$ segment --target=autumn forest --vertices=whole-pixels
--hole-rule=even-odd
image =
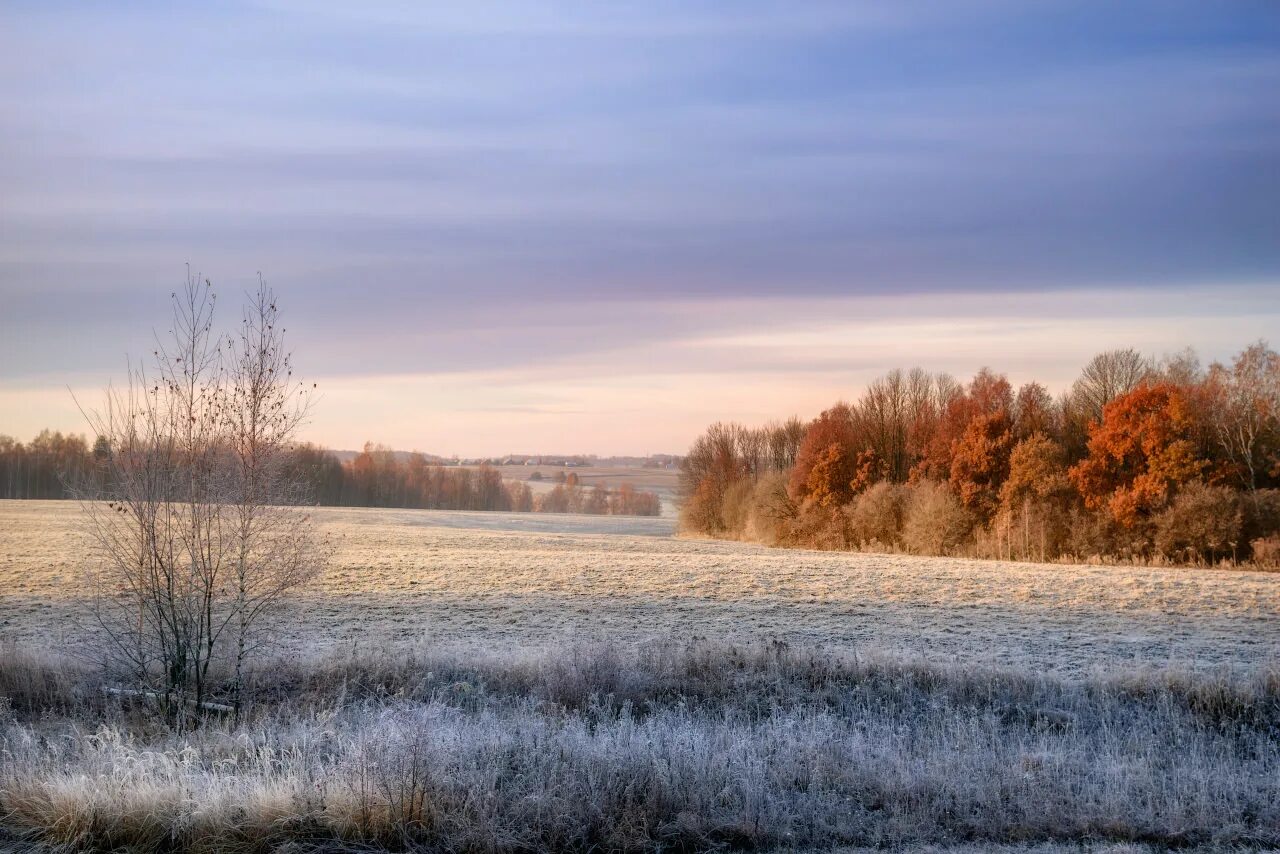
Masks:
[[[715,423],[693,445],[682,468],[682,527],[691,532],[797,547],[1048,560],[1277,564],[1280,550],[1280,356],[1261,342],[1245,348],[1229,363],[1203,367],[1191,350],[1155,362],[1130,349],[1095,356],[1069,390],[1056,398],[1036,382],[1015,389],[1005,376],[984,368],[964,386],[950,376],[918,370],[892,372],[870,384],[856,403],[837,403],[808,424],[795,419],[754,429],[731,423]]]

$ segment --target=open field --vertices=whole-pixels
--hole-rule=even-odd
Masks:
[[[542,483],[553,482],[558,473],[576,473],[583,485],[588,487],[604,483],[613,489],[627,482],[637,489],[656,492],[666,499],[674,498],[678,485],[679,471],[675,469],[644,468],[633,466],[603,466],[595,465],[568,467],[548,465],[508,465],[496,467],[507,480],[527,480],[535,471],[542,475]]]
[[[92,659],[76,656],[92,630],[78,574],[86,556],[73,502],[0,502],[0,698],[0,847],[51,842],[68,850],[205,851],[535,851],[879,848],[918,851],[1098,851],[1272,850],[1280,836],[1280,575],[1237,571],[1064,566],[786,550],[674,538],[670,519],[355,509],[317,511],[338,548],[332,570],[279,615],[280,644],[255,672],[255,700],[245,721],[212,720],[195,732],[173,733],[104,688]]]
[[[571,639],[608,639],[623,643],[662,637],[748,641],[767,636],[848,649],[880,648],[937,661],[1001,663],[1067,673],[1134,663],[1245,666],[1280,657],[1280,575],[1240,571],[1021,564],[923,557],[776,550],[740,543],[674,539],[667,519],[334,508],[316,512],[339,546],[332,569],[284,613],[288,643],[309,650],[437,641],[491,645],[557,645]],[[48,648],[73,640],[87,617],[87,600],[77,578],[86,550],[75,529],[78,507],[70,502],[0,502],[0,639]]]
[[[663,516],[674,517],[676,512],[675,502],[679,473],[676,469],[657,469],[617,466],[588,466],[567,468],[560,466],[534,466],[512,465],[496,467],[506,480],[527,482],[535,494],[547,493],[557,484],[555,479],[558,474],[574,473],[586,489],[600,484],[615,490],[625,484],[631,484],[636,490],[654,492],[661,498]],[[529,477],[537,471],[543,479],[530,481]]]

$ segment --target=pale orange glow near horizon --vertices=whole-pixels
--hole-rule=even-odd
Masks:
[[[1192,346],[1206,363],[1224,358],[1280,327],[1280,307],[1270,286],[1206,287],[1167,293],[1135,288],[1076,292],[827,298],[725,299],[635,303],[594,320],[590,306],[579,308],[582,323],[598,322],[599,336],[571,353],[524,359],[510,366],[432,371],[408,364],[403,371],[360,372],[361,355],[341,340],[324,344],[328,363],[350,364],[350,372],[311,373],[306,369],[318,344],[304,327],[290,332],[299,372],[319,386],[313,416],[302,436],[332,449],[358,449],[365,441],[448,456],[489,457],[511,453],[678,454],[711,422],[729,419],[755,424],[795,414],[808,419],[838,399],[854,399],[869,380],[893,368],[916,366],[950,372],[963,380],[984,365],[1006,374],[1016,384],[1037,379],[1056,393],[1068,387],[1082,365],[1097,351],[1132,346],[1156,358]],[[0,384],[0,431],[24,440],[45,427],[75,432],[87,431],[73,399],[95,406],[107,381],[120,382],[122,371],[79,371]],[[644,323],[650,334],[630,345],[627,327]]]

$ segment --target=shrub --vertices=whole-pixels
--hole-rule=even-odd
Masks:
[[[1151,539],[1149,522],[1136,523],[1132,528],[1125,528],[1105,509],[1095,511],[1076,509],[1071,512],[1067,542],[1069,552],[1075,559],[1090,562],[1098,562],[1108,558],[1129,560],[1142,559],[1148,554]]]
[[[1251,556],[1254,563],[1260,566],[1271,567],[1280,567],[1280,535],[1271,535],[1271,536],[1255,539],[1250,542]]]
[[[973,527],[973,519],[971,515],[945,485],[931,481],[921,481],[910,488],[902,539],[908,549],[919,554],[942,555],[951,553],[967,539]]]
[[[885,481],[875,484],[854,499],[847,509],[852,541],[862,545],[878,545],[888,548],[900,545],[910,492],[907,488]]]
[[[846,517],[841,509],[810,504],[801,507],[791,521],[788,530],[788,537],[791,543],[800,547],[827,550],[844,550],[849,548],[850,542]]]
[[[510,498],[511,510],[517,512],[529,512],[533,511],[534,501],[532,491],[528,484],[519,482],[512,482],[507,487]]]
[[[1239,495],[1232,489],[1195,482],[1183,488],[1168,508],[1160,513],[1155,520],[1155,544],[1160,553],[1171,558],[1185,557],[1194,561],[1205,560],[1212,562],[1217,558],[1235,554],[1240,543],[1243,520],[1243,511]]]
[[[721,503],[721,521],[724,533],[734,536],[742,536],[746,530],[755,489],[754,481],[744,478],[731,483],[725,491]]]
[[[796,515],[796,508],[788,493],[788,473],[784,471],[775,471],[762,476],[756,483],[752,495],[746,534],[749,538],[769,545],[780,545],[789,540],[790,526]]]
[[[1256,564],[1263,566],[1280,566],[1280,489],[1263,489],[1242,496],[1243,520],[1242,540],[1249,543],[1251,560]]]
[[[661,515],[661,500],[657,493],[646,491],[637,490],[632,484],[624,483],[615,494],[611,495],[609,499],[609,513],[617,515],[655,516]]]
[[[685,498],[680,506],[679,521],[681,530],[694,533],[709,534],[721,533],[724,529],[721,513],[720,498],[710,481],[701,481],[692,493]]]
[[[1264,538],[1280,534],[1280,489],[1263,489],[1243,496],[1244,524],[1243,535],[1248,539]]]

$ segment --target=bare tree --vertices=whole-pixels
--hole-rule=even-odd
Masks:
[[[1166,354],[1161,358],[1156,366],[1156,372],[1162,381],[1186,388],[1192,387],[1204,381],[1205,375],[1200,359],[1194,348],[1187,346],[1176,352]]]
[[[256,621],[289,590],[313,576],[326,556],[305,515],[290,505],[307,497],[287,474],[285,447],[307,412],[305,396],[295,389],[270,293],[264,287],[250,303],[239,338],[226,341],[213,331],[215,299],[209,282],[189,277],[182,291],[173,293],[173,326],[163,344],[158,338],[152,370],[132,366],[124,390],[109,389],[104,409],[85,413],[98,438],[97,469],[76,484],[97,561],[90,571],[106,663],[113,675],[130,679],[141,693],[156,700],[169,723],[182,728],[209,705],[216,663],[234,661],[233,694],[239,711],[244,660],[252,648]]]
[[[1154,369],[1149,360],[1133,349],[1118,349],[1097,354],[1083,369],[1081,375],[1072,386],[1071,397],[1073,410],[1086,422],[1101,420],[1103,407],[1112,400],[1130,391],[1152,375]]]
[[[234,620],[233,708],[238,718],[242,710],[245,660],[260,641],[259,618],[279,604],[284,593],[310,580],[319,572],[327,556],[327,544],[317,536],[308,513],[299,506],[314,503],[309,483],[291,470],[289,454],[300,426],[305,422],[310,406],[309,389],[293,378],[291,354],[284,348],[284,333],[273,292],[260,280],[257,292],[249,297],[238,334],[226,339],[229,371],[222,426],[230,458],[224,485],[233,536],[231,571]]]
[[[182,726],[188,707],[199,708],[206,698],[210,671],[228,610],[221,593],[226,545],[223,510],[216,494],[218,435],[224,392],[219,343],[211,329],[215,301],[208,284],[189,277],[182,292],[173,294],[173,324],[168,341],[157,339],[152,375],[142,366],[131,366],[126,389],[109,389],[105,409],[86,414],[95,432],[110,449],[98,478],[83,478],[77,488],[98,561],[89,578],[96,595],[95,617],[106,641],[106,659],[112,670],[130,677],[157,701],[169,722]]]
[[[1238,472],[1241,482],[1256,503],[1258,490],[1264,477],[1280,479],[1280,356],[1261,340],[1237,355],[1229,368],[1216,363],[1210,368],[1209,387],[1215,403],[1211,413],[1215,437],[1224,454]]]
[[[862,439],[884,464],[886,477],[896,482],[905,481],[910,465],[908,454],[908,429],[912,401],[911,376],[905,376],[901,370],[896,369],[870,383],[855,409],[856,422]]]
[[[768,469],[779,472],[788,470],[794,463],[807,425],[795,415],[783,422],[773,422],[765,427],[768,461]]]
[[[926,456],[942,421],[942,417],[954,400],[963,395],[963,388],[953,376],[945,373],[932,374],[916,366],[909,371],[907,376],[908,436],[908,456],[914,466]]]

